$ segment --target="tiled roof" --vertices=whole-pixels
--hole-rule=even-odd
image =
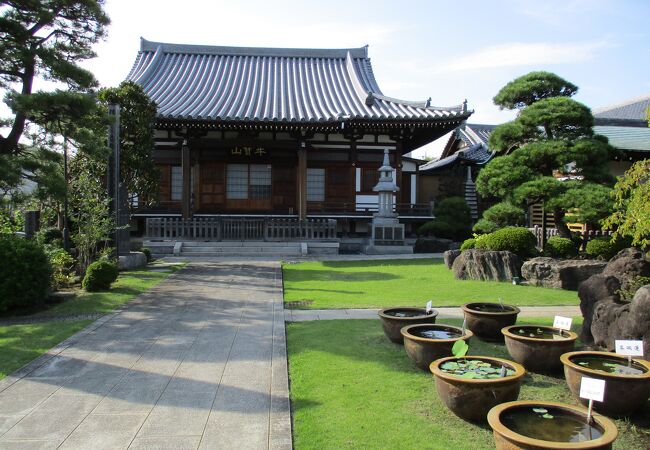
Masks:
[[[639,126],[647,126],[647,112],[650,105],[650,94],[626,101],[622,103],[601,108],[594,109],[593,113],[596,125],[614,125],[618,123],[622,124],[625,122],[629,122],[628,124],[634,126],[634,121]]]
[[[609,140],[610,145],[622,150],[645,151],[650,152],[650,128],[623,126],[594,126],[594,133],[606,136]]]
[[[429,162],[427,164],[420,166],[419,170],[422,171],[436,170],[445,168],[457,162],[466,161],[473,165],[484,165],[492,158],[493,154],[484,143],[477,143],[467,148],[459,151],[451,155],[441,159]]]
[[[367,53],[367,47],[347,49],[286,49],[203,46],[157,43],[142,39],[141,49],[127,78],[141,84],[145,91],[158,105],[158,115],[160,119],[238,122],[246,121],[296,123],[323,123],[340,122],[344,120],[441,122],[462,120],[472,114],[461,105],[450,107],[433,107],[429,101],[413,102],[395,99],[383,95],[376,82]]]
[[[457,129],[458,137],[469,146],[481,143],[487,147],[490,134],[497,125],[470,124],[466,124]]]

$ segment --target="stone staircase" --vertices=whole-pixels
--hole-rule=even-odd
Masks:
[[[300,256],[304,253],[300,242],[275,242],[253,241],[225,241],[215,242],[185,241],[181,243],[180,249],[176,249],[175,253],[183,257],[230,257],[235,256],[242,257],[293,256]]]

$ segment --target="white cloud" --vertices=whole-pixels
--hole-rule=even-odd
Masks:
[[[571,43],[510,43],[487,47],[474,52],[451,60],[435,68],[434,73],[441,73],[463,71],[478,69],[486,69],[502,67],[525,66],[556,64],[572,64],[585,62],[593,59],[598,51],[612,45],[604,41],[597,42]]]

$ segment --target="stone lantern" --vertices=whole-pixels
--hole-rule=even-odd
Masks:
[[[389,159],[389,150],[385,148],[384,153],[383,165],[378,169],[380,175],[379,180],[373,191],[378,193],[378,212],[374,215],[372,223],[372,245],[404,245],[404,225],[399,223],[397,217],[397,213],[393,211],[393,201],[395,193],[400,191],[393,178],[394,169],[391,167]]]

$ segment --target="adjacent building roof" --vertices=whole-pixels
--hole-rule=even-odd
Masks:
[[[484,165],[492,158],[493,154],[489,149],[488,145],[489,135],[496,125],[468,124],[463,124],[456,129],[447,143],[439,159],[427,163],[419,168],[420,171],[433,171],[447,168],[454,164],[461,163],[473,165]]]
[[[611,145],[621,150],[632,151],[650,152],[650,128],[635,127],[629,126],[594,126],[594,131],[596,134],[603,135],[607,137]]]
[[[615,105],[594,109],[593,113],[596,125],[604,125],[602,126],[612,125],[635,126],[644,127],[648,127],[648,109],[650,106],[650,94],[637,97]]]
[[[415,122],[458,122],[465,119],[471,114],[464,105],[449,107],[434,107],[429,101],[415,102],[400,100],[383,95],[375,79],[366,47],[345,49],[297,49],[255,48],[185,45],[151,42],[143,39],[134,65],[127,78],[141,84],[145,91],[158,105],[158,115],[160,120],[193,121],[258,122],[312,124],[352,121]]]

